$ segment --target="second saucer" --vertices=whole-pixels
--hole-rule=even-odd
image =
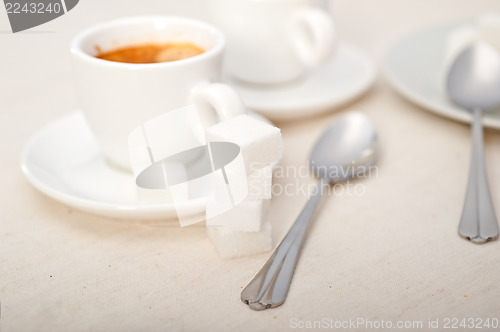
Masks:
[[[353,46],[344,42],[340,42],[332,59],[325,64],[310,71],[305,77],[292,83],[279,86],[262,86],[246,84],[233,79],[227,74],[225,81],[237,90],[247,107],[260,113],[272,120],[285,120],[301,118],[327,112],[346,104],[358,97],[371,87],[376,77],[376,67],[373,60],[365,53]]]

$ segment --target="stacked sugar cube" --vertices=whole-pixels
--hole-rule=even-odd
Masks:
[[[219,123],[207,129],[206,136],[208,142],[229,142],[237,144],[240,148],[247,174],[247,183],[248,193],[245,199],[233,208],[217,216],[207,219],[207,226],[208,234],[222,258],[229,258],[249,255],[267,251],[272,248],[271,225],[267,219],[270,203],[272,187],[272,166],[281,158],[283,151],[283,146],[280,129],[248,115],[240,115]]]

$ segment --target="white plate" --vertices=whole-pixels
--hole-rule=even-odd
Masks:
[[[174,203],[155,204],[142,202],[138,200],[135,180],[132,174],[109,166],[105,161],[96,142],[91,133],[81,112],[72,112],[46,126],[36,133],[26,145],[22,156],[21,167],[28,180],[39,190],[50,197],[69,206],[92,213],[111,217],[133,219],[177,219]],[[197,215],[205,212],[205,200],[198,199],[187,202],[185,206],[188,214]],[[268,122],[260,116],[256,115],[261,120]]]
[[[284,120],[300,118],[330,111],[335,108],[346,104],[362,94],[373,84],[376,76],[376,66],[370,57],[351,45],[341,42],[331,60],[323,66],[314,69],[305,77],[295,83],[274,87],[263,87],[243,84],[233,80],[227,80],[239,93],[247,107],[260,113],[273,120]]]
[[[437,114],[462,122],[471,122],[472,117],[469,112],[452,104],[447,97],[444,86],[444,60],[447,35],[454,29],[471,21],[462,21],[428,28],[417,32],[404,38],[392,46],[388,53],[384,62],[384,70],[390,84],[403,96],[416,104]],[[484,112],[484,125],[491,128],[500,129],[500,112]]]
[[[109,166],[102,157],[98,146],[80,112],[73,112],[47,125],[33,136],[26,146],[22,156],[22,170],[30,182],[39,190],[50,197],[72,207],[89,212],[112,217],[125,218],[164,218],[169,219],[176,218],[176,212],[173,204],[142,204],[138,201],[137,192],[133,175]],[[202,209],[202,205],[193,205],[193,210]]]

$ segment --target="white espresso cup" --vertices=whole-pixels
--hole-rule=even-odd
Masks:
[[[321,6],[322,2],[318,0],[210,0],[210,14],[214,23],[225,33],[228,42],[226,70],[230,76],[244,82],[258,84],[275,84],[284,83],[295,80],[304,75],[309,68],[323,64],[331,58],[336,41],[336,31],[332,18]]]
[[[191,104],[196,104],[203,126],[209,125],[245,111],[239,97],[230,87],[216,82],[220,80],[223,51],[225,47],[225,39],[221,32],[212,26],[203,22],[186,18],[162,16],[145,16],[120,19],[94,26],[80,33],[73,41],[71,46],[77,94],[85,117],[107,160],[119,167],[130,170],[128,146],[128,137],[131,131],[147,120],[164,113]],[[184,59],[167,62],[138,64],[109,61],[97,58],[98,53],[118,49],[124,47],[152,43],[191,43],[203,49],[204,53]],[[172,132],[172,144],[194,145],[198,142],[202,145],[203,129],[179,117],[175,132]]]

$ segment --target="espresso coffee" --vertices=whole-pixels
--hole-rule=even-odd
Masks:
[[[192,57],[204,53],[204,50],[194,44],[186,43],[169,43],[167,44],[146,44],[126,47],[102,53],[98,50],[97,58],[111,61],[129,63],[156,63],[174,61]]]

